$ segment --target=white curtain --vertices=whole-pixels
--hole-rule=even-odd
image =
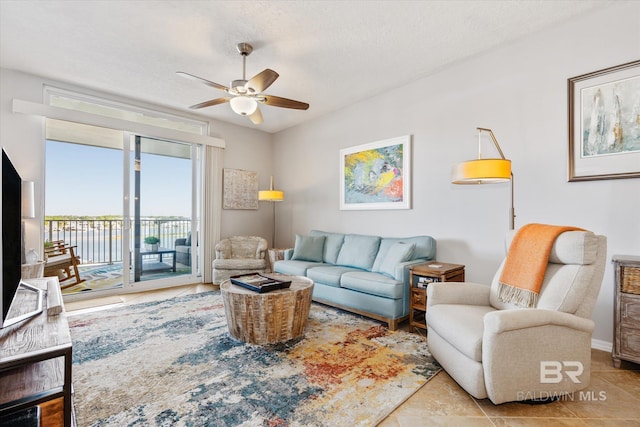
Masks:
[[[203,183],[204,231],[204,240],[202,270],[204,283],[212,283],[212,263],[215,258],[215,252],[214,245],[220,240],[221,230],[222,196],[223,187],[222,183],[223,163],[224,149],[212,146],[206,146],[205,151],[204,184]]]

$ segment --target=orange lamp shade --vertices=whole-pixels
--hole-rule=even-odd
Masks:
[[[457,184],[483,184],[508,182],[511,178],[511,161],[504,159],[477,159],[464,162],[454,165],[452,172],[452,183]]]
[[[261,201],[283,201],[284,199],[284,192],[279,190],[275,190],[271,189],[272,190],[263,190],[259,191],[258,198]]]

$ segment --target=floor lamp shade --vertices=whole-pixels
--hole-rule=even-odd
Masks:
[[[505,158],[504,154],[496,138],[491,129],[483,128],[477,128],[478,132],[478,158],[460,163],[453,166],[452,171],[452,178],[451,182],[454,184],[486,184],[511,182],[511,188],[510,228],[515,229],[514,189],[513,185],[514,177],[511,167],[511,161]],[[488,132],[501,158],[491,158],[483,159],[481,149],[481,136],[482,132]]]
[[[275,190],[263,190],[259,191],[259,197],[258,197],[260,201],[283,201],[284,199],[284,193],[283,191]]]
[[[511,161],[504,159],[479,159],[463,162],[458,164],[453,167],[452,176],[452,182],[455,184],[472,184],[495,183],[507,182],[511,180]]]

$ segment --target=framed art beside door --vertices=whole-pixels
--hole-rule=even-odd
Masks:
[[[578,181],[640,177],[640,60],[574,77],[568,80],[569,116],[569,181]]]
[[[340,210],[410,209],[411,205],[410,195],[411,181],[410,167],[411,163],[411,137],[409,135],[356,146],[340,150]]]

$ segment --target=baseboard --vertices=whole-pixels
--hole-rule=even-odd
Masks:
[[[592,339],[591,342],[591,348],[604,351],[607,352],[611,352],[612,350],[612,344],[613,343],[600,340]]]

